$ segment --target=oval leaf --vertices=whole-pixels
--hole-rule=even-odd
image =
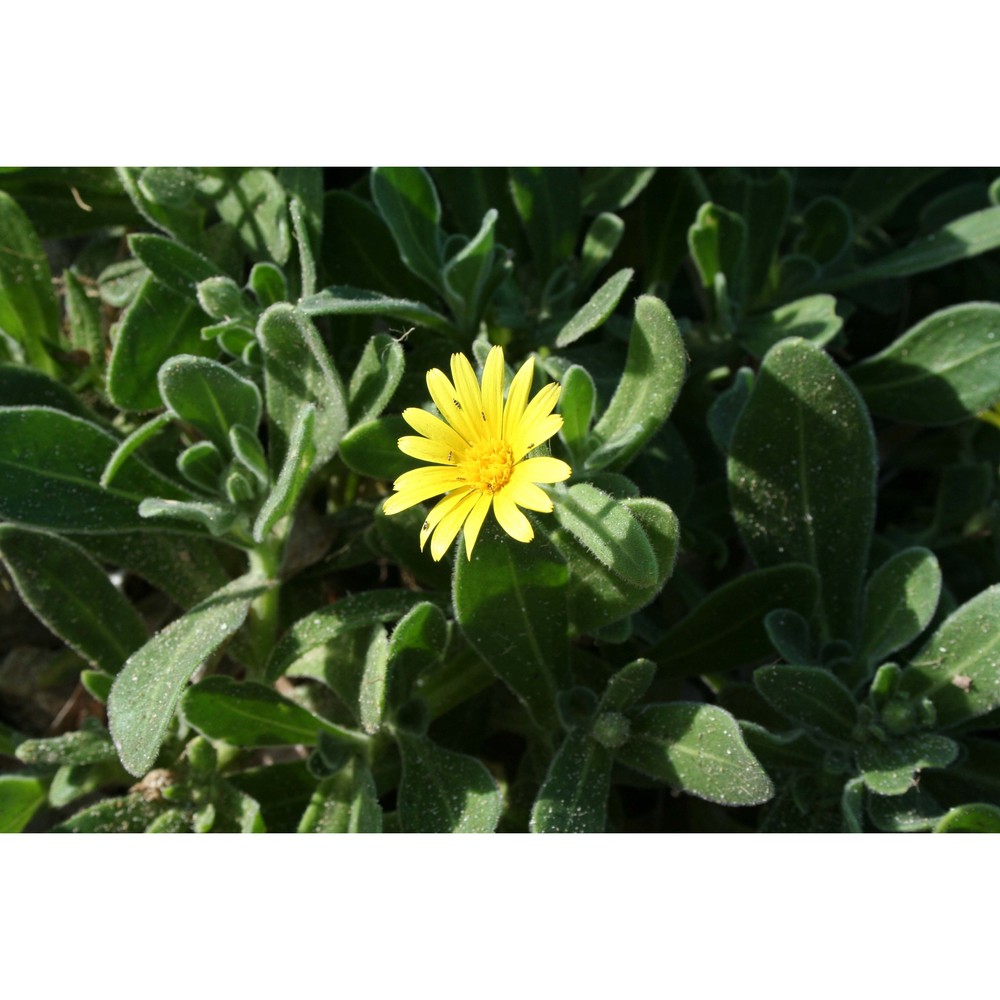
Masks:
[[[874,663],[878,663],[916,638],[929,623],[937,608],[941,589],[941,573],[937,559],[927,548],[914,547],[895,554],[878,568],[867,584],[862,642],[862,650]]]
[[[738,723],[730,714],[717,706],[680,702],[647,706],[633,718],[630,739],[615,752],[616,759],[634,769],[698,797],[726,805],[753,805],[767,801],[774,793],[774,788],[766,773],[744,742]]]
[[[621,379],[608,408],[594,427],[594,436],[606,449],[618,438],[627,438],[627,445],[618,450],[605,467],[613,471],[622,470],[667,418],[681,389],[686,369],[686,351],[675,320],[663,302],[652,296],[644,295],[637,298],[626,365]]]
[[[874,413],[895,420],[933,426],[951,424],[968,418],[992,405],[1000,396],[1000,305],[992,303],[967,303],[941,310],[927,317],[878,354],[851,368],[850,375]]]
[[[184,688],[191,676],[243,623],[254,599],[269,588],[246,575],[234,581],[162,630],[127,661],[112,687],[108,705],[110,730],[123,765],[132,775],[141,776],[152,767]]]
[[[765,356],[756,382],[733,436],[728,466],[730,498],[737,524],[755,560],[762,566],[798,561],[814,566],[822,581],[820,605],[823,639],[840,638],[855,642],[860,625],[860,599],[874,517],[876,468],[874,439],[868,415],[853,385],[818,347],[795,337],[780,343]]]
[[[402,771],[398,799],[400,819],[404,832],[447,833],[492,833],[498,824],[502,805],[501,794],[494,780],[484,765],[474,758],[439,747],[425,738],[400,731],[396,735],[402,761]]]
[[[126,598],[110,581],[107,573],[80,546],[54,535],[4,524],[0,528],[0,553],[23,600],[50,629],[94,665],[110,673],[116,673],[132,653],[147,642],[147,630],[141,618]]]
[[[760,667],[754,674],[754,683],[761,694],[774,709],[793,722],[805,729],[843,741],[851,741],[857,721],[857,709],[853,696],[840,680],[824,668],[792,665],[777,664]]]
[[[611,785],[612,754],[583,730],[575,730],[567,735],[553,759],[546,777],[533,806],[529,829],[534,833],[603,833],[606,825],[607,801]]]
[[[983,715],[1000,706],[1000,611],[1000,583],[984,591],[963,605],[945,620],[903,672],[902,689],[914,695],[930,698],[936,707],[938,723],[946,728]]]
[[[568,657],[566,588],[568,577],[566,559],[543,535],[526,544],[514,542],[490,520],[484,527],[471,561],[461,557],[456,560],[454,591],[456,618],[471,645],[520,699],[538,724],[549,729],[559,726],[555,704],[557,691],[570,685]]]
[[[651,546],[642,528],[626,506],[589,484],[578,483],[556,497],[555,512],[558,522],[604,565],[611,569],[625,580],[638,587],[649,586],[656,581],[658,571],[657,562]]]

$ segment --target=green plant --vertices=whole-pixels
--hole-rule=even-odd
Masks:
[[[988,412],[1000,399],[1000,305],[990,301],[1000,278],[1000,184],[989,171],[383,168],[343,175],[309,168],[8,170],[0,176],[0,553],[7,620],[0,677],[0,830],[209,831],[999,830],[1000,590],[997,484],[1000,431]],[[484,370],[482,420],[500,419],[499,400],[516,369],[518,406],[549,382],[561,385],[557,418],[538,411],[539,439],[522,442],[536,472],[524,524],[495,502],[511,477],[485,476],[464,546],[450,546],[468,511],[424,551],[436,514],[413,492],[415,460],[450,466],[426,441],[444,370],[457,353]],[[459,367],[460,391],[480,397],[474,368]]]

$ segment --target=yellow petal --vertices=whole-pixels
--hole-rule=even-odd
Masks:
[[[472,443],[477,439],[474,426],[466,414],[458,392],[446,375],[440,369],[432,369],[427,373],[426,380],[428,389],[435,404],[443,417],[467,443]]]
[[[464,441],[462,450],[456,450],[453,446],[423,437],[413,436],[399,437],[397,444],[400,451],[409,456],[421,460],[443,465],[450,464],[457,464],[464,453]]]
[[[503,492],[509,493],[515,504],[525,508],[543,513],[551,513],[553,509],[553,503],[550,497],[539,487],[530,481],[512,479],[504,488]]]
[[[456,353],[451,355],[451,367],[454,384],[457,391],[457,397],[462,407],[462,411],[474,427],[472,441],[482,438],[486,430],[486,419],[480,387],[470,361],[464,354]]]
[[[549,383],[529,402],[517,424],[507,429],[506,438],[516,454],[524,455],[529,449],[526,445],[539,443],[531,437],[532,432],[538,430],[542,422],[551,413],[557,402],[562,388],[557,383]]]
[[[440,486],[439,492],[443,493],[460,486],[463,480],[457,478],[455,468],[447,466],[425,466],[402,473],[394,482],[394,489],[400,492],[412,489],[421,489],[427,486],[436,485]]]
[[[564,481],[572,474],[572,469],[567,463],[559,459],[546,456],[541,456],[523,460],[518,463],[511,481],[527,481],[535,483],[552,483]]]
[[[447,445],[453,449],[459,450],[467,446],[466,442],[457,431],[443,421],[432,414],[422,409],[414,407],[410,407],[403,410],[402,415],[404,420],[417,432],[427,438]]]
[[[518,424],[524,411],[532,384],[534,364],[534,359],[533,355],[527,359],[513,378],[508,394],[504,410],[502,436],[509,441],[511,430]]]
[[[483,523],[493,502],[493,496],[487,493],[482,494],[465,521],[464,528],[464,537],[467,559],[471,559],[471,555]]]
[[[467,517],[481,496],[477,491],[471,491],[445,513],[434,532],[431,541],[431,554],[434,561],[439,561],[445,554],[461,528]]]
[[[482,394],[483,408],[486,415],[486,425],[488,432],[492,437],[499,438],[502,432],[504,367],[503,348],[495,345],[490,351],[483,369],[482,386]]]
[[[493,508],[497,520],[505,532],[515,539],[522,542],[529,542],[533,537],[533,530],[529,521],[516,505],[509,491],[505,489],[493,497]]]
[[[510,440],[515,460],[520,460],[526,454],[530,452],[546,441],[563,427],[563,417],[558,414],[549,414],[529,426],[522,420],[522,425]]]
[[[423,550],[430,533],[447,513],[471,491],[463,488],[450,492],[435,505],[428,514],[420,530],[420,549]]]

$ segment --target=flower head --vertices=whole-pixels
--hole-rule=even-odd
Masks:
[[[462,354],[451,355],[452,380],[437,368],[426,373],[429,392],[444,421],[419,408],[407,408],[401,416],[420,436],[401,436],[397,445],[405,454],[434,464],[407,471],[394,482],[396,493],[385,501],[384,513],[392,515],[440,494],[445,495],[430,511],[420,531],[421,549],[431,537],[431,555],[440,561],[463,526],[467,558],[471,556],[478,534],[491,507],[500,526],[517,541],[529,542],[534,532],[521,507],[548,514],[554,507],[549,497],[537,484],[565,481],[573,470],[563,461],[550,457],[524,457],[561,429],[563,417],[552,413],[560,393],[559,383],[549,383],[529,401],[534,359],[529,358],[515,375],[504,401],[504,364],[502,347],[496,346],[489,351],[480,385],[468,359]]]

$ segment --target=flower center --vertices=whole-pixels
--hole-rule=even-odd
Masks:
[[[505,441],[496,439],[485,439],[471,446],[465,452],[461,467],[469,487],[476,489],[482,492],[497,493],[509,482],[515,465],[513,453],[510,447]]]

